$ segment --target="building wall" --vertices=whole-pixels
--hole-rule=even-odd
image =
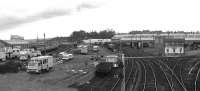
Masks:
[[[183,46],[171,47],[167,46],[169,47],[165,47],[165,54],[171,54],[169,53],[173,54],[176,53],[177,54],[181,54],[182,53],[183,55],[184,51],[184,47]]]
[[[10,40],[24,40],[24,37],[23,36],[15,35],[11,35]]]

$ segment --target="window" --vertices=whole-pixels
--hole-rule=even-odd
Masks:
[[[169,49],[166,49],[167,53],[169,53]]]
[[[42,60],[42,63],[45,64],[45,60]]]
[[[182,48],[180,48],[180,53],[182,53]]]
[[[174,54],[176,49],[174,48],[173,48],[173,49]]]

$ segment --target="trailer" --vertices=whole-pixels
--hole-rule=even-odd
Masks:
[[[35,57],[31,58],[32,59],[28,62],[27,71],[29,73],[31,72],[36,73],[40,73],[45,70],[46,71],[48,71],[52,69],[53,67],[53,56],[37,56],[39,57]]]

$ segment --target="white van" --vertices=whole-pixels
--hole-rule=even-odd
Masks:
[[[43,70],[44,70],[48,71],[53,68],[53,57],[51,56],[37,56],[39,57],[34,57],[30,59],[32,60],[28,62],[27,71],[28,72],[42,73],[40,72]]]
[[[64,52],[63,52],[59,53],[59,54],[61,58],[61,59],[65,60],[69,60],[74,58],[73,54],[69,54]]]
[[[93,51],[99,51],[99,46],[93,46]]]

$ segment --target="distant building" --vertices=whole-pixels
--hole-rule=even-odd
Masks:
[[[24,40],[24,37],[17,35],[11,35],[10,40],[5,40],[5,43],[6,41],[9,45],[9,47],[17,47],[15,46],[22,48],[22,49],[26,48],[30,48],[31,46],[29,42],[30,41]]]
[[[184,44],[185,40],[183,39],[176,39],[172,38],[174,39],[170,38],[172,39],[166,38],[164,40],[164,50],[165,56],[180,56],[184,55],[184,51],[185,53],[184,48]]]
[[[89,44],[102,44],[111,42],[111,39],[86,39],[88,40],[83,40],[84,43]]]
[[[10,40],[24,40],[24,37],[23,36],[15,35],[11,35]]]
[[[9,45],[8,43],[2,40],[0,40],[0,48],[1,48],[5,47]]]

